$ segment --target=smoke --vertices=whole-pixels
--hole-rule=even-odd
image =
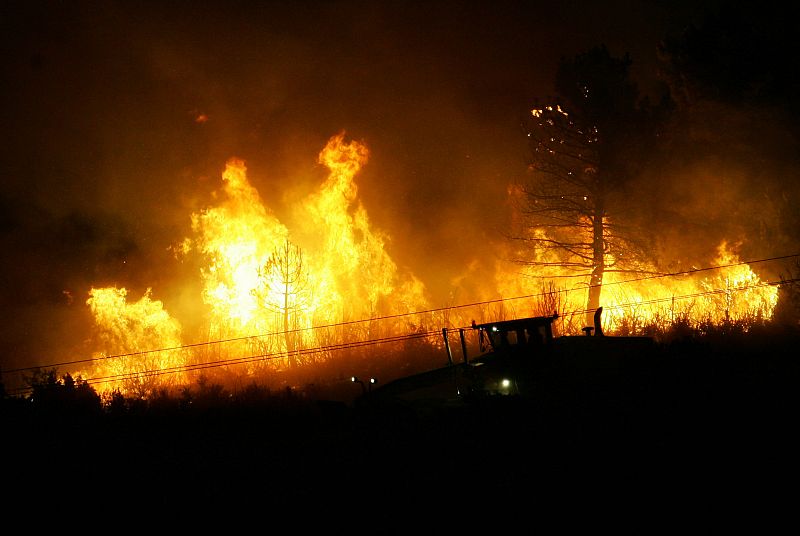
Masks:
[[[794,179],[798,163],[792,118],[768,103],[742,105],[702,99],[678,111],[663,131],[660,149],[630,195],[638,202],[630,204],[637,209],[636,227],[650,231],[656,261],[665,269],[680,270],[712,264],[715,246],[724,241],[744,260],[761,259],[797,253],[800,243],[797,224],[797,203],[800,198],[800,187]],[[784,265],[773,263],[754,267],[764,278],[774,280],[785,269]]]
[[[369,147],[370,161],[356,178],[360,197],[374,226],[389,237],[385,246],[394,261],[424,281],[434,306],[468,298],[466,288],[480,288],[493,271],[508,222],[507,186],[523,179],[529,149],[518,125],[534,98],[550,95],[557,60],[605,41],[617,55],[629,50],[643,76],[655,60],[655,47],[668,18],[666,10],[647,1],[633,7],[627,1],[589,8],[582,3],[510,2],[433,2],[411,7],[405,2],[67,2],[4,2],[1,25],[4,142],[0,144],[1,202],[0,239],[8,261],[3,263],[3,367],[50,363],[70,353],[84,352],[90,322],[85,303],[92,285],[124,285],[135,300],[148,289],[184,322],[199,322],[199,270],[192,260],[175,256],[175,245],[191,234],[191,215],[212,204],[226,160],[234,156],[246,161],[249,177],[267,206],[284,222],[295,201],[316,190],[327,174],[316,157],[329,138],[343,130]],[[665,161],[661,168],[673,181],[668,192],[650,186],[642,196],[656,207],[665,251],[708,222],[701,217],[718,197],[708,185],[690,188],[698,176],[719,181],[714,158],[679,164]],[[722,210],[708,232],[709,245],[720,235],[750,236],[753,215],[784,211],[788,205],[778,197],[781,180],[763,181],[750,173],[757,165],[741,168],[720,157],[730,169],[714,191],[724,191],[746,214],[732,220]],[[684,239],[683,244],[703,250],[698,241]],[[602,19],[615,21],[604,28],[595,23]],[[769,182],[773,190],[752,193]],[[467,281],[457,293],[453,281]],[[654,171],[650,185],[662,183]]]

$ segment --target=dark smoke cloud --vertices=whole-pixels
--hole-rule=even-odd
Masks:
[[[794,179],[798,163],[797,155],[786,155],[787,148],[795,144],[786,124],[762,110],[737,108],[715,103],[704,103],[692,108],[691,116],[671,125],[668,135],[673,137],[668,149],[640,179],[638,195],[642,202],[639,206],[646,211],[639,225],[651,230],[658,247],[657,258],[665,268],[686,268],[691,264],[708,265],[713,263],[715,248],[724,240],[744,261],[796,253],[800,242],[797,224],[797,204],[800,199],[800,187]],[[779,265],[767,265],[762,277],[776,278],[781,269]]]
[[[800,184],[796,178],[800,155],[797,150],[800,114],[795,96],[800,86],[800,77],[791,59],[800,53],[796,38],[797,22],[768,9],[755,9],[748,3],[732,2],[721,5],[679,32],[666,37],[660,48],[664,77],[676,107],[661,133],[660,153],[638,183],[647,213],[643,226],[652,229],[659,242],[661,260],[681,263],[709,261],[709,253],[722,239],[737,246],[742,259],[756,259],[797,253],[800,246],[799,210]],[[786,271],[786,263],[757,266],[763,277],[775,278]]]
[[[167,307],[189,311],[197,305],[186,285],[169,285],[196,277],[196,267],[176,261],[169,248],[190,233],[189,214],[208,205],[228,157],[243,157],[265,202],[280,215],[286,200],[318,184],[325,174],[315,159],[329,137],[342,130],[369,145],[372,159],[357,180],[362,200],[375,226],[391,235],[390,255],[425,281],[437,306],[449,296],[448,284],[477,256],[493,264],[491,241],[497,240],[507,218],[506,186],[523,178],[528,151],[518,126],[534,98],[550,95],[557,60],[605,42],[617,56],[630,51],[644,89],[654,82],[655,46],[669,26],[684,24],[698,8],[689,3],[611,2],[593,6],[580,2],[187,2],[100,2],[10,1],[0,6],[0,27],[3,142],[0,146],[3,266],[3,325],[0,343],[3,366],[52,362],[51,356],[78,346],[87,332],[84,301],[90,285],[119,284],[138,296],[150,286]]]

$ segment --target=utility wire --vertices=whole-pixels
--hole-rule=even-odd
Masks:
[[[738,287],[733,287],[721,289],[716,289],[696,293],[666,297],[640,301],[601,306],[604,310],[609,309],[619,309],[629,307],[635,307],[641,305],[650,305],[658,303],[701,297],[716,294],[723,294],[748,290],[770,286],[775,286],[787,283],[791,283],[800,282],[800,277],[786,280],[762,282],[757,284]],[[566,313],[561,316],[569,316],[579,314],[584,314],[596,311],[598,309],[580,309]]]
[[[104,360],[138,356],[153,353],[173,351],[202,346],[207,346],[258,338],[296,333],[317,329],[325,329],[376,321],[395,319],[405,317],[479,306],[502,302],[533,298],[552,294],[546,291],[538,293],[506,298],[500,298],[464,304],[447,306],[412,312],[387,315],[372,318],[347,321],[278,332],[237,337],[197,343],[192,343],[171,347],[116,354],[108,356],[104,356],[67,361],[41,366],[7,369],[5,373],[16,373],[52,367],[57,367]],[[800,257],[800,253],[794,254],[709,267],[699,268],[676,272],[641,277],[627,280],[605,283],[601,285],[590,285],[585,288],[565,289],[560,289],[553,291],[559,294],[580,291],[594,287],[605,287],[688,274],[791,258]],[[770,283],[772,285],[796,281],[796,279]],[[569,314],[580,314],[577,311]]]
[[[686,275],[706,271],[727,268],[744,265],[748,265],[779,260],[783,260],[791,258],[800,257],[800,253],[769,258],[747,261],[743,261],[722,265],[700,268],[695,268],[687,270],[674,272],[655,272],[631,270],[624,270],[624,272],[632,272],[653,274],[639,278],[619,282],[605,283],[602,285],[593,285],[596,286],[605,286],[623,283],[653,279],[664,277],[672,277],[680,275]],[[525,274],[518,272],[521,277],[536,279],[578,278],[579,277],[590,277],[591,274],[554,275],[550,276]],[[623,272],[622,270],[609,270],[605,273],[618,273]]]
[[[235,358],[188,365],[179,365],[162,369],[123,373],[95,378],[85,379],[89,383],[96,384],[109,383],[142,377],[148,378],[170,374],[245,364],[257,361],[264,361],[289,357],[289,351],[271,353],[257,354]],[[440,335],[441,331],[427,331],[402,335],[309,348],[299,350],[296,354],[303,355],[356,348],[381,344],[427,338],[436,335]],[[764,282],[757,284],[701,292],[642,301],[611,305],[604,307],[609,309],[629,307],[693,298],[717,294],[722,294],[772,286],[788,283],[800,282],[800,277],[787,280]],[[561,316],[570,316],[592,312],[597,309],[585,309],[572,311]],[[11,390],[16,394],[32,391],[28,386]],[[451,329],[466,329],[471,326]]]
[[[304,355],[336,351],[388,343],[421,339],[442,334],[438,331],[427,331],[383,338],[359,341],[354,341],[318,347],[304,348],[294,352],[283,351],[259,354],[186,365],[179,365],[157,369],[122,373],[85,379],[88,383],[95,384],[109,383],[144,377],[148,378],[170,374],[245,364],[257,361],[269,361],[288,357],[293,354]],[[10,390],[15,394],[31,391],[31,387],[23,387]]]
[[[235,365],[239,365],[257,361],[268,361],[285,358],[294,355],[307,355],[389,343],[424,338],[437,334],[437,332],[431,331],[400,336],[338,344],[319,347],[305,348],[292,352],[286,351],[257,354],[188,365],[179,365],[156,370],[122,373],[108,376],[85,379],[89,382],[105,383],[142,376],[154,376]]]

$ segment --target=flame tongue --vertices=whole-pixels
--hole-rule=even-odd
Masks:
[[[720,268],[696,270],[670,276],[660,276],[655,266],[639,266],[644,275],[626,272],[609,272],[604,279],[601,298],[604,328],[607,332],[619,334],[660,333],[677,323],[685,326],[718,325],[729,323],[738,323],[744,326],[754,321],[769,320],[773,315],[778,299],[778,287],[766,283],[723,242],[718,248],[717,256],[713,264]],[[499,264],[496,268],[496,283],[499,293],[504,296],[534,296],[524,303],[516,306],[546,316],[557,310],[561,315],[558,326],[563,334],[579,334],[585,320],[588,275],[583,280],[575,277],[575,273],[559,266],[559,259],[550,252],[540,253],[539,260],[551,262],[551,266],[537,268],[533,281],[539,281],[538,285]]]
[[[197,249],[208,259],[208,265],[201,270],[205,284],[203,299],[210,307],[210,332],[212,337],[216,335],[241,334],[252,328],[259,329],[259,305],[255,292],[261,283],[259,272],[273,250],[288,238],[288,230],[264,206],[258,193],[248,182],[244,162],[238,159],[230,159],[223,174],[225,199],[220,205],[192,215],[192,228],[197,237],[194,241]]]
[[[223,176],[223,198],[217,205],[191,215],[193,238],[184,240],[179,249],[185,254],[194,251],[204,258],[202,300],[207,307],[208,339],[215,340],[261,335],[259,351],[286,355],[285,364],[297,364],[301,349],[324,344],[311,327],[427,307],[422,284],[414,276],[402,274],[385,249],[385,235],[372,230],[366,209],[358,203],[355,175],[367,162],[369,153],[365,145],[356,141],[345,142],[343,133],[331,138],[319,155],[319,162],[330,170],[326,181],[293,212],[298,216],[294,234],[266,206],[248,179],[245,163],[234,157],[227,162]],[[99,329],[118,353],[180,346],[180,331],[177,322],[166,314],[160,303],[149,299],[149,292],[136,304],[125,304],[125,289],[95,289],[89,303]],[[146,364],[152,371],[195,363],[204,359],[201,351],[155,352]],[[219,357],[236,357],[252,350],[245,341],[232,342]],[[122,336],[124,328],[148,318],[154,322],[146,337],[143,329],[133,330]],[[293,236],[303,237],[302,244],[293,243]]]
[[[331,138],[319,156],[319,162],[328,167],[330,175],[317,192],[312,194],[294,211],[297,215],[296,236],[303,236],[303,244],[293,244],[289,229],[265,208],[257,192],[248,182],[244,165],[240,160],[229,160],[224,177],[226,198],[221,204],[193,216],[193,229],[198,236],[194,242],[210,263],[203,271],[205,281],[204,299],[211,309],[212,332],[224,336],[242,336],[299,329],[353,318],[368,317],[376,312],[381,299],[390,296],[420,306],[426,305],[420,287],[410,296],[397,296],[400,281],[397,266],[384,249],[384,236],[372,230],[366,210],[357,201],[357,188],[353,177],[369,159],[366,146],[356,141],[345,142],[344,133]]]
[[[420,288],[399,289],[398,267],[385,250],[385,237],[372,229],[367,212],[356,200],[357,189],[353,177],[368,160],[368,151],[364,145],[355,141],[347,143],[341,133],[330,140],[319,156],[319,162],[327,166],[331,172],[318,193],[312,194],[298,212],[306,234],[317,234],[321,239],[315,260],[316,271],[321,279],[320,284],[327,292],[321,292],[321,298],[335,315],[327,320],[367,317],[377,312],[394,312],[394,310],[379,311],[379,301],[391,295],[396,303],[408,301],[421,308],[426,304]]]
[[[244,162],[233,157],[226,164],[221,202],[191,216],[193,236],[183,241],[181,252],[200,254],[205,264],[201,271],[207,328],[205,341],[228,339],[224,345],[198,345],[178,350],[142,352],[181,346],[181,325],[167,313],[160,301],[151,299],[149,290],[137,302],[128,302],[126,288],[91,289],[88,304],[94,316],[105,355],[136,352],[140,355],[98,361],[87,378],[107,377],[118,378],[107,386],[146,396],[159,384],[184,381],[186,376],[172,373],[207,361],[254,355],[278,356],[264,367],[292,367],[302,362],[319,362],[334,357],[319,350],[307,359],[303,350],[350,342],[345,330],[311,329],[350,321],[428,309],[423,284],[411,274],[402,272],[386,250],[388,237],[372,228],[366,209],[359,203],[355,175],[369,161],[367,146],[338,134],[330,139],[317,160],[330,171],[322,186],[291,211],[294,216],[291,227],[281,222],[266,206],[248,179]],[[610,334],[640,333],[681,321],[720,323],[752,318],[770,319],[777,303],[778,288],[763,284],[756,274],[722,243],[716,263],[722,268],[672,277],[640,277],[607,271],[603,283],[604,330]],[[587,282],[575,278],[553,251],[538,251],[535,279],[520,277],[519,270],[497,267],[493,294],[474,297],[490,300],[528,296],[525,301],[508,301],[497,310],[454,310],[442,325],[468,325],[472,318],[490,321],[506,316],[560,313],[558,328],[562,334],[581,333],[587,299]],[[397,319],[398,325],[383,324],[382,335],[407,334],[410,322]],[[250,360],[244,371],[251,374],[259,370]],[[655,267],[644,267],[645,272],[657,273]]]
[[[179,372],[185,358],[179,353],[173,350],[151,352],[150,350],[176,348],[181,344],[181,328],[179,322],[168,314],[160,301],[151,299],[149,288],[137,302],[127,302],[127,288],[108,287],[99,289],[91,288],[87,302],[98,327],[100,343],[106,349],[93,355],[97,358],[128,353],[135,354],[119,358],[99,359],[93,363],[92,370],[77,372],[73,375],[108,380],[104,386],[109,390],[116,389],[144,398],[151,396],[158,388],[185,381],[185,376]],[[171,370],[170,374],[158,374],[164,370]]]

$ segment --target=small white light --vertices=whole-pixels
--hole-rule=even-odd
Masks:
[[[510,380],[506,379],[503,379],[501,383],[503,388],[508,388],[510,385]]]
[[[492,329],[492,331],[497,332],[498,330],[499,329],[495,326],[493,326]]]

